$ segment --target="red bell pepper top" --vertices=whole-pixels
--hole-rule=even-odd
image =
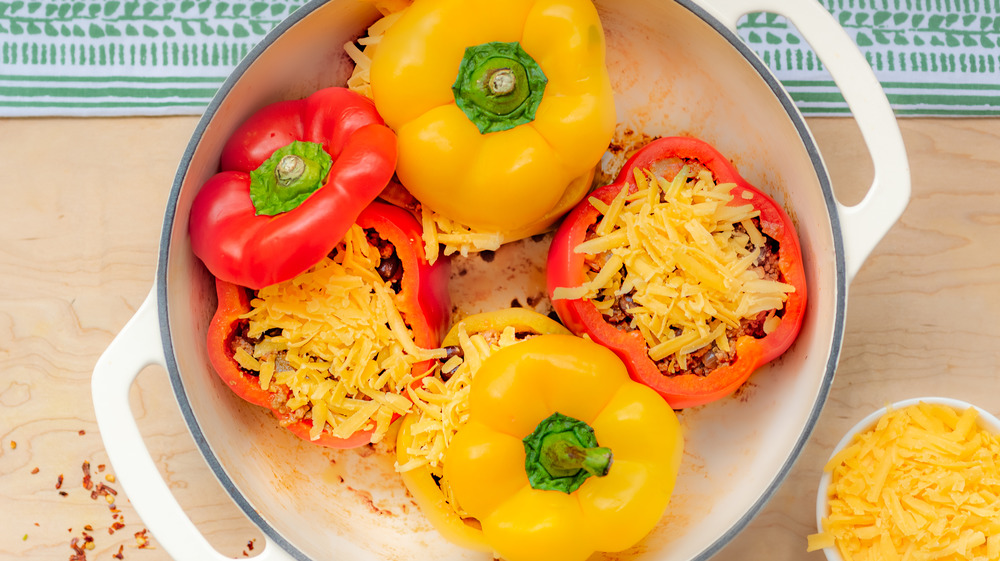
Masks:
[[[262,108],[243,123],[229,138],[222,151],[219,172],[203,185],[192,204],[189,228],[193,250],[213,275],[225,281],[256,289],[290,279],[314,265],[330,252],[343,237],[358,215],[378,194],[393,176],[396,160],[396,136],[384,123],[370,100],[348,89],[335,87],[320,90],[304,99],[278,102]],[[260,168],[277,150],[297,141],[317,143],[332,160],[332,165],[317,189],[295,208],[272,215],[260,214],[251,197],[251,172]]]
[[[403,209],[382,203],[373,203],[361,212],[356,221],[362,229],[374,229],[381,238],[393,244],[403,269],[397,301],[401,314],[411,329],[415,344],[420,347],[429,349],[437,347],[447,327],[450,313],[450,299],[446,284],[451,271],[448,258],[438,260],[432,265],[428,264],[422,250],[421,227],[415,218]],[[248,402],[270,409],[286,428],[301,438],[319,445],[334,448],[351,448],[370,443],[372,430],[359,431],[347,439],[334,438],[325,432],[316,440],[310,441],[311,419],[296,419],[283,407],[288,396],[288,391],[275,391],[261,389],[258,377],[242,369],[233,357],[232,340],[238,333],[242,320],[240,316],[250,311],[250,295],[247,288],[216,278],[218,307],[209,327],[207,341],[209,358],[216,372],[232,391]],[[430,368],[433,361],[425,361],[414,365],[414,376],[419,376]]]
[[[654,141],[643,147],[628,160],[613,183],[596,190],[589,195],[609,204],[624,186],[635,193],[634,169],[654,169],[673,159],[698,161],[711,172],[717,183],[733,183],[731,205],[752,204],[759,212],[760,230],[778,243],[778,264],[782,281],[795,287],[784,304],[784,312],[776,329],[760,339],[744,335],[735,342],[735,359],[730,363],[721,365],[704,376],[687,373],[672,375],[663,374],[649,356],[646,341],[638,330],[624,331],[609,323],[589,299],[553,300],[553,305],[562,322],[577,335],[587,334],[591,339],[613,350],[626,364],[633,379],[654,389],[676,410],[712,402],[730,394],[743,384],[756,369],[778,357],[790,347],[800,330],[806,307],[806,284],[799,240],[790,218],[778,204],[742,178],[730,161],[709,144],[698,139],[685,137],[665,137]],[[557,287],[578,287],[587,281],[585,256],[573,250],[586,239],[588,229],[600,219],[601,213],[585,199],[568,214],[556,233],[548,255],[547,280],[549,296]],[[753,193],[751,201],[743,197],[744,190]]]

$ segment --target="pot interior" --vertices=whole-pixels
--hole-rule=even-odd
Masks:
[[[679,413],[685,436],[685,454],[673,501],[658,527],[634,548],[605,558],[676,560],[706,558],[723,546],[760,510],[790,468],[815,423],[833,377],[843,326],[845,284],[839,235],[829,181],[809,132],[787,96],[738,39],[690,1],[596,1],[604,25],[619,122],[615,145],[625,147],[604,159],[602,173],[612,176],[629,149],[656,135],[690,135],[707,140],[732,159],[743,176],[782,203],[797,224],[806,266],[809,300],[804,326],[796,343],[782,358],[756,372],[733,397]],[[221,383],[210,366],[205,347],[206,329],[216,305],[212,278],[190,251],[187,216],[198,187],[215,172],[223,142],[246,117],[267,103],[306,96],[318,88],[344,84],[353,66],[341,46],[359,36],[379,15],[363,0],[311,2],[281,25],[239,67],[207,111],[181,163],[165,221],[158,282],[169,372],[183,413],[206,460],[235,501],[263,531],[301,559],[490,559],[447,543],[427,522],[393,470],[393,457],[379,447],[342,451],[317,448],[281,429],[266,411],[242,402]],[[546,312],[550,309],[544,294],[545,239],[505,245],[489,263],[476,256],[454,260],[452,293],[456,317],[518,303]]]

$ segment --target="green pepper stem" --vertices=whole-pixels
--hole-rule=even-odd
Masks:
[[[584,422],[556,412],[540,422],[532,433],[523,439],[525,451],[525,472],[532,488],[540,490],[551,490],[572,493],[590,477],[603,477],[609,473],[613,460],[612,449],[599,446],[592,427]]]
[[[319,143],[299,141],[295,141],[278,149],[256,169],[251,172],[250,197],[258,215],[272,216],[295,209],[307,198],[324,184],[332,166],[332,158]]]
[[[280,186],[287,187],[303,176],[306,171],[306,163],[301,156],[293,154],[288,154],[281,158],[275,169],[275,175],[277,182]]]
[[[456,104],[477,127],[481,134],[503,131],[533,121],[547,84],[547,78],[537,62],[526,53],[517,42],[489,42],[467,48],[460,65],[452,90]]]
[[[581,468],[593,476],[602,477],[608,474],[612,461],[612,452],[610,448],[604,447],[583,447],[572,432],[565,432],[547,436],[542,442],[540,460],[543,466],[549,474],[555,477],[575,475]]]
[[[518,84],[515,72],[507,68],[501,68],[492,73],[489,77],[488,84],[490,91],[493,95],[506,95],[516,90]]]

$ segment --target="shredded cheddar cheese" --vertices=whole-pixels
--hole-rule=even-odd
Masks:
[[[585,254],[593,270],[581,286],[555,288],[554,299],[590,299],[604,314],[610,314],[620,297],[631,295],[629,328],[640,331],[647,343],[651,360],[672,359],[678,370],[686,369],[688,354],[713,344],[725,354],[732,351],[726,331],[738,329],[742,320],[765,312],[769,315],[762,325],[766,333],[775,328],[780,319],[774,312],[780,310],[794,286],[765,278],[756,263],[766,239],[752,221],[760,214],[750,203],[730,206],[732,184],[717,184],[708,169],[693,174],[687,165],[670,181],[643,169],[634,173],[635,193],[624,187],[609,204],[593,197],[588,200],[602,215],[591,236],[575,248],[575,252]]]
[[[824,468],[833,475],[828,491],[829,513],[822,521],[823,531],[808,537],[808,551],[835,546],[846,561],[877,560],[1000,560],[1000,437],[978,427],[976,423],[977,412],[973,407],[960,412],[946,405],[921,403],[901,409],[888,411],[873,428],[858,435],[851,444],[832,458]]]
[[[403,393],[412,380],[411,369],[416,362],[440,357],[442,351],[425,350],[417,346],[396,305],[396,294],[377,272],[380,261],[378,249],[370,245],[363,230],[354,224],[334,253],[308,271],[291,280],[260,289],[251,302],[252,309],[242,317],[248,320],[247,337],[255,341],[252,353],[243,348],[237,348],[233,358],[245,369],[258,372],[260,388],[281,393],[287,387],[288,395],[285,405],[295,418],[312,419],[311,438],[316,440],[325,429],[335,437],[346,438],[358,430],[374,428],[373,442],[379,441],[386,432],[394,414],[405,414],[413,407]]]
[[[426,208],[421,206],[424,248],[426,257],[429,263],[433,264],[442,253],[441,249],[443,245],[443,255],[447,256],[457,253],[465,257],[472,253],[483,251],[492,251],[498,249],[504,241],[502,234],[493,232],[484,232],[462,225]]]
[[[469,414],[468,399],[472,381],[482,362],[498,350],[520,341],[513,326],[507,326],[498,334],[492,332],[469,334],[461,323],[458,327],[459,346],[463,356],[453,356],[441,366],[441,371],[451,375],[446,381],[434,376],[424,377],[419,384],[409,388],[408,394],[419,416],[411,427],[412,441],[407,450],[410,460],[405,464],[396,466],[397,471],[404,472],[428,465],[435,476],[439,477],[439,485],[451,505],[460,515],[464,515],[456,505],[447,482],[443,477],[443,462],[446,451],[456,433],[467,422]]]

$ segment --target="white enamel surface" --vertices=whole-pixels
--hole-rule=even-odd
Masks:
[[[961,400],[943,397],[925,397],[921,398],[913,398],[897,402],[873,412],[864,418],[848,431],[831,453],[831,458],[851,444],[857,435],[874,427],[878,420],[890,410],[899,410],[922,402],[927,403],[945,405],[960,412],[971,407],[977,411],[977,425],[980,429],[989,431],[995,434],[1000,434],[1000,419],[983,409],[979,407]],[[832,473],[824,471],[818,487],[816,516],[817,522],[817,531],[823,531],[822,519],[829,515],[828,490],[832,480]],[[829,561],[843,561],[843,558],[835,547],[822,549]]]
[[[180,507],[162,478],[145,445],[129,406],[129,390],[139,372],[148,365],[167,366],[161,345],[157,298],[154,290],[101,356],[95,366],[92,381],[96,420],[110,461],[118,473],[124,491],[148,528],[152,528],[158,540],[174,559],[196,559],[208,561],[221,561],[230,558],[219,553],[207,542]],[[265,545],[257,557],[261,561],[287,561],[292,558],[265,535]]]
[[[684,463],[672,503],[660,525],[634,549],[605,557],[674,560],[705,558],[722,546],[755,515],[790,468],[815,421],[831,381],[843,326],[846,276],[837,224],[840,212],[809,136],[742,53],[693,11],[670,0],[609,1],[597,2],[608,40],[608,57],[623,136],[627,130],[648,135],[691,135],[705,139],[731,158],[747,179],[777,199],[795,220],[803,247],[809,290],[808,310],[799,340],[782,358],[757,372],[736,396],[680,413],[686,439]],[[157,291],[168,366],[180,407],[206,460],[235,501],[272,541],[301,559],[489,559],[449,544],[428,523],[406,494],[388,455],[320,449],[303,442],[277,426],[271,415],[238,399],[218,379],[208,361],[204,338],[215,304],[213,281],[190,251],[186,217],[197,189],[215,171],[222,143],[244,118],[272,101],[302,97],[320,87],[343,84],[351,67],[340,46],[363,32],[377,14],[362,0],[331,0],[290,25],[279,26],[269,47],[226,86],[229,94],[211,107],[184,159],[167,217]],[[461,314],[506,306],[515,298],[544,310],[544,258],[547,241],[525,241],[502,248],[490,264],[476,258],[453,263],[453,299]],[[159,542],[187,535],[186,523],[146,517],[158,507],[140,508],[140,500],[167,501],[163,496],[135,495],[125,488]],[[123,481],[153,477],[145,467],[137,477],[112,460]],[[177,559],[212,558],[177,554],[167,548]],[[854,270],[866,252],[852,256]]]

